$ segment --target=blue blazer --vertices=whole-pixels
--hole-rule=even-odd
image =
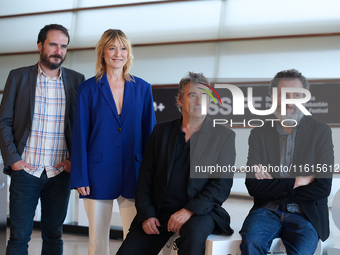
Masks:
[[[74,123],[74,130],[72,142],[72,151],[71,188],[90,186],[90,195],[86,198],[97,199],[114,199],[121,195],[126,198],[134,198],[134,194],[136,186],[139,169],[145,148],[156,121],[153,103],[152,91],[149,83],[137,77],[133,77],[135,80],[125,82],[124,97],[121,117],[118,116],[116,107],[106,74],[97,82],[94,76],[79,85]]]

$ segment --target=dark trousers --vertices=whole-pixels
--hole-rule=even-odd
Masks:
[[[178,250],[178,255],[205,255],[205,245],[207,237],[214,232],[215,226],[215,220],[209,215],[204,215],[198,216],[194,215],[183,225],[180,231],[180,237],[176,239],[175,243]],[[117,255],[157,255],[162,248],[173,234],[172,232],[162,232],[158,235],[149,235],[145,233],[141,226],[139,227],[131,228],[126,238],[117,253]],[[163,224],[162,220],[160,219],[161,224]]]
[[[62,255],[63,251],[62,232],[62,225],[66,216],[67,209],[70,193],[70,174],[64,171],[58,175],[52,178],[47,178],[45,170],[40,178],[31,175],[22,170],[18,171],[12,171],[11,175],[10,194],[10,217],[11,221],[10,232],[10,236],[7,247],[6,255],[28,255],[28,243],[32,234],[33,220],[39,197],[41,201],[41,229],[43,242],[41,255]]]

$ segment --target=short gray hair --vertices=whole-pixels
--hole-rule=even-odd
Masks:
[[[289,69],[277,73],[273,79],[271,81],[269,88],[269,95],[272,95],[272,88],[274,87],[278,87],[279,82],[283,79],[299,79],[305,89],[309,90],[310,86],[305,76],[302,75],[298,70],[294,69]]]
[[[178,91],[178,92],[176,96],[176,105],[179,111],[182,112],[182,108],[181,107],[178,103],[178,99],[182,99],[183,97],[185,85],[189,82],[196,83],[201,83],[210,85],[209,84],[208,80],[203,74],[203,73],[188,72],[188,74],[181,79],[179,84]]]

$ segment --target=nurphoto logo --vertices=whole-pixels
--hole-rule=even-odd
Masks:
[[[305,107],[303,104],[306,103],[311,99],[311,95],[310,91],[304,88],[288,87],[283,87],[281,90],[281,115],[286,115],[286,105],[294,105],[305,115],[312,115]],[[205,86],[215,93],[222,107],[222,102],[219,95],[215,89],[222,89],[227,89],[231,92],[233,100],[232,105],[232,115],[244,115],[245,103],[245,97],[241,89],[235,85],[229,84],[216,84],[214,90],[210,85],[199,83]],[[258,116],[266,116],[272,114],[276,111],[278,100],[278,95],[276,87],[272,88],[272,104],[271,108],[263,110],[256,109],[253,102],[253,90],[252,86],[247,88],[248,104],[248,108],[251,113]],[[204,93],[201,98],[202,102],[201,111],[202,115],[207,115],[207,97]],[[252,119],[248,121],[248,126],[253,127],[258,127],[263,125],[265,121],[258,119]],[[297,121],[293,119],[287,119],[280,122],[284,126],[293,127],[297,125]],[[297,93],[304,94],[304,97],[298,98],[287,98],[287,93]],[[214,127],[217,124],[227,124],[228,120],[222,119],[213,119],[214,123]],[[216,106],[217,105],[216,101],[212,94],[206,89],[198,87],[200,89],[206,92],[213,100]],[[274,124],[274,121],[280,121],[279,119],[266,119],[266,121],[270,121]],[[234,123],[246,125],[245,120],[242,122]],[[254,125],[255,122],[260,123],[260,125]],[[285,124],[288,123],[293,123],[294,124]],[[229,122],[233,123],[231,120]]]

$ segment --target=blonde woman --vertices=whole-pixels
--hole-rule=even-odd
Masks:
[[[104,255],[109,255],[109,236],[113,199],[118,199],[123,226],[124,238],[127,233],[132,220],[136,213],[134,202],[134,195],[139,169],[147,142],[156,122],[153,104],[152,92],[150,84],[140,78],[133,76],[129,73],[133,58],[130,41],[121,30],[109,29],[103,34],[96,47],[97,58],[96,65],[96,75],[79,85],[74,123],[74,130],[72,144],[72,157],[71,188],[76,189],[84,200],[85,209],[89,220],[89,255],[97,254]]]

